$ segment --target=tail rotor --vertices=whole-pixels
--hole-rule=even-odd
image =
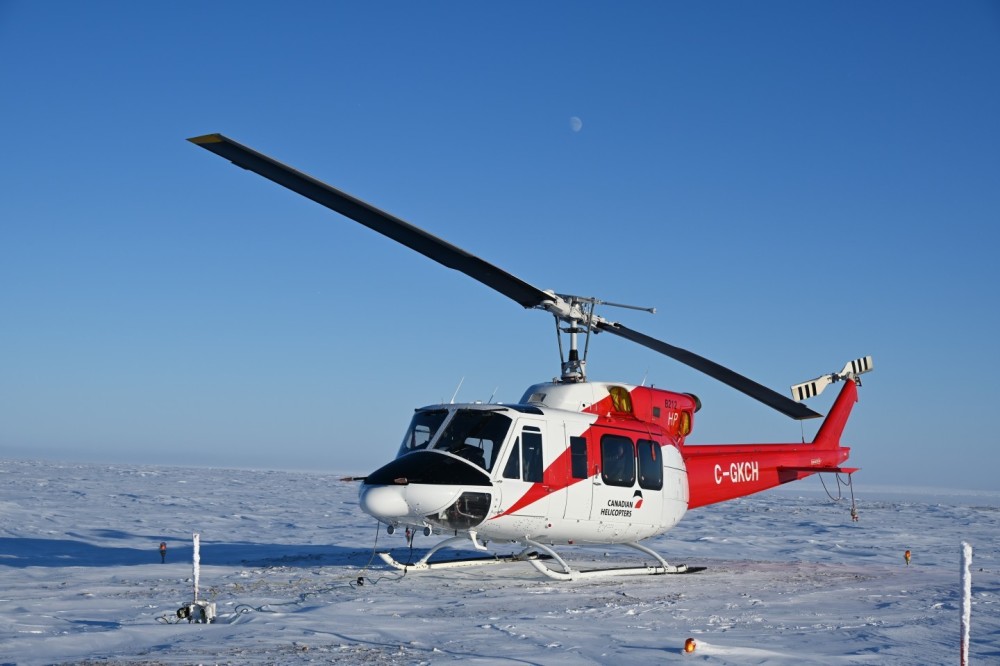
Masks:
[[[798,402],[817,396],[829,385],[836,382],[849,379],[860,385],[859,375],[873,370],[872,356],[866,356],[848,362],[841,371],[832,373],[792,386],[791,391],[793,399]]]

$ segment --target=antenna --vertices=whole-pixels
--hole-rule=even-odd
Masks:
[[[454,404],[458,393],[461,387],[464,382],[464,376],[463,376],[460,381],[451,399],[450,404]]]

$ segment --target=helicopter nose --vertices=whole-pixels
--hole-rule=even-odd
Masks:
[[[361,509],[376,518],[389,519],[398,519],[408,517],[416,518],[439,512],[454,502],[460,493],[460,488],[447,486],[416,484],[406,485],[364,485],[359,498]]]
[[[410,514],[410,508],[405,498],[405,486],[368,486],[363,488],[359,499],[362,510],[371,515],[378,518],[400,518]]]

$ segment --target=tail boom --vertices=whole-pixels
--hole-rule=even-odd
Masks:
[[[681,450],[686,464],[690,489],[689,508],[695,508],[752,494],[822,472],[838,472],[853,473],[856,469],[841,466],[849,457],[851,448],[840,445],[840,439],[851,411],[857,399],[857,384],[849,379],[845,384],[811,444],[684,445]]]

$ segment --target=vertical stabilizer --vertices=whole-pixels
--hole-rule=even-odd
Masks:
[[[816,435],[813,442],[816,446],[824,448],[837,448],[840,444],[840,439],[852,409],[857,400],[857,382],[849,379],[845,383],[832,408],[828,414]]]
[[[857,387],[860,383],[859,375],[871,371],[873,367],[872,356],[865,356],[848,362],[841,371],[822,376],[810,381],[795,385],[791,389],[794,400],[799,401],[818,395],[830,384],[844,380],[845,385],[819,430],[813,442],[817,446],[825,448],[836,448],[839,444],[840,438],[854,404],[857,400]]]

